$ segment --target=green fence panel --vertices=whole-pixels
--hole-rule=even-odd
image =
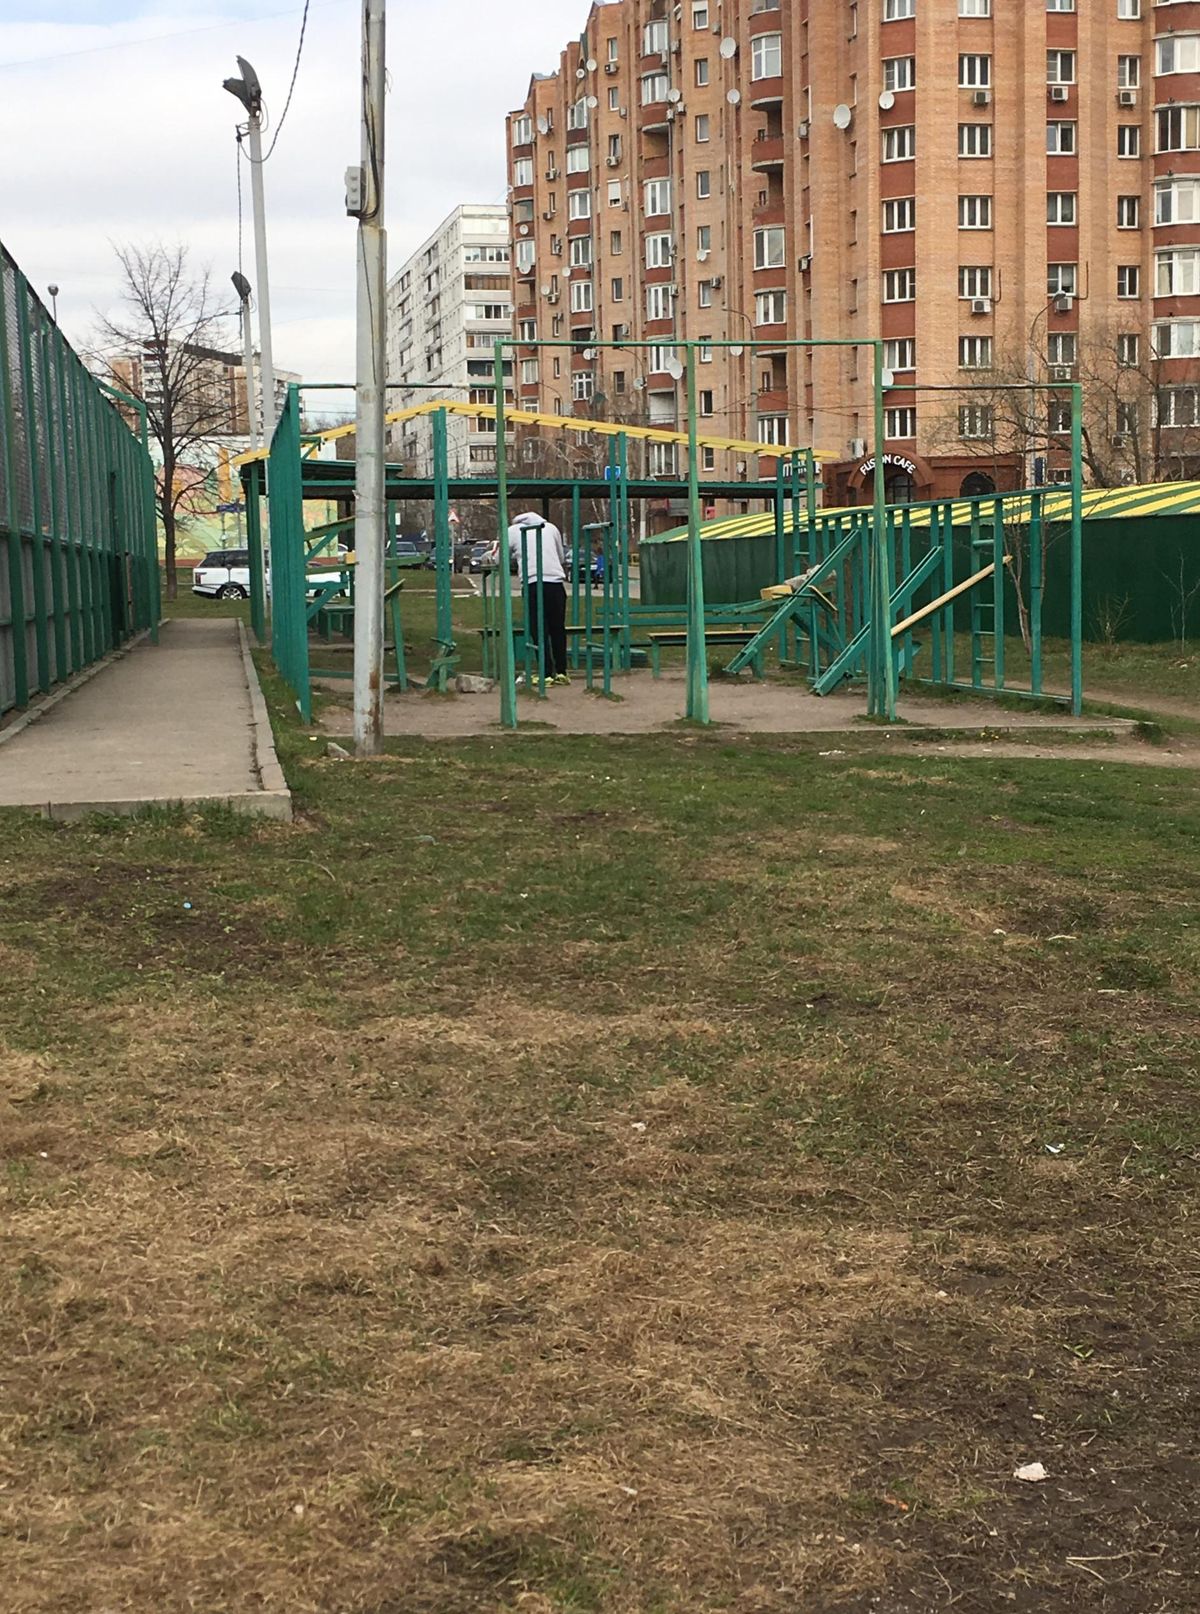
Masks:
[[[0,719],[156,621],[157,593],[152,462],[139,436],[67,342],[9,254],[0,245]]]
[[[270,551],[269,582],[272,657],[278,670],[291,689],[303,720],[308,723],[312,714],[309,663],[306,582],[306,558],[304,541],[299,392],[292,384],[278,420],[270,448],[267,478],[267,501]]]

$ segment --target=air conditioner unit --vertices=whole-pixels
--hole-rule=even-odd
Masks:
[[[1123,89],[1118,92],[1117,98],[1117,102],[1120,107],[1129,108],[1135,107],[1137,103],[1137,92],[1133,89]]]
[[[1070,313],[1073,307],[1074,299],[1072,295],[1060,293],[1053,298],[1053,309],[1055,313],[1062,314]]]
[[[672,53],[676,55],[680,54],[682,49],[681,42],[677,40],[673,44],[671,48]]]
[[[1067,103],[1069,91],[1066,85],[1058,84],[1050,85],[1049,92],[1049,97],[1052,102],[1059,103]]]
[[[991,95],[989,90],[985,89],[976,89],[973,93],[971,99],[972,105],[978,107],[985,107],[991,104]]]
[[[610,156],[606,158],[606,166],[610,168],[616,168],[620,166],[621,158],[614,156]]]
[[[607,76],[615,76],[619,71],[619,63],[614,61],[610,61],[605,64],[605,72]]]
[[[618,116],[623,119],[628,119],[628,109],[623,107],[618,109]]]
[[[804,120],[799,123],[797,131],[798,138],[806,141],[809,137],[810,126],[808,121]]]
[[[545,177],[548,181],[556,181],[560,176],[560,170],[556,167],[551,167],[546,170]]]
[[[543,220],[549,222],[553,220],[555,216],[554,210],[544,210],[542,214]]]
[[[848,445],[849,457],[853,459],[861,458],[866,453],[866,443],[864,439],[858,438],[850,440]]]
[[[709,283],[714,290],[721,289],[723,285],[723,277],[719,276],[712,277]]]
[[[556,291],[551,291],[547,296],[547,301],[553,305],[558,303],[560,299],[560,294]]]
[[[1068,382],[1072,380],[1073,374],[1072,366],[1067,365],[1052,365],[1049,369],[1049,375],[1052,382]]]
[[[812,254],[804,254],[799,258],[798,263],[799,270],[803,273],[807,272],[811,269],[812,261]]]
[[[1112,448],[1120,448],[1126,446],[1128,442],[1128,433],[1114,433],[1110,440]]]
[[[989,315],[992,311],[992,299],[989,297],[979,297],[971,300],[971,315]]]

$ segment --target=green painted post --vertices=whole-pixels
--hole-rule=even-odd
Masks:
[[[1071,638],[1070,655],[1071,689],[1071,708],[1073,715],[1081,715],[1083,694],[1082,677],[1082,386],[1077,382],[1072,384],[1071,460],[1070,611]]]
[[[59,421],[49,348],[53,339],[52,326],[39,333],[39,358],[42,403],[45,417],[46,445],[49,462],[51,595],[53,620],[54,676],[58,681],[66,677],[68,668],[67,630],[65,604],[63,528],[65,524],[65,474],[62,485],[63,497],[60,498],[60,474],[65,468],[56,451]]]
[[[494,346],[494,364],[497,482],[498,560],[500,602],[500,638],[498,668],[500,689],[500,723],[515,730],[518,726],[512,629],[512,604],[509,572],[507,456],[505,434],[505,382],[503,362],[504,343],[498,339]]]
[[[581,585],[590,590],[590,568],[589,559],[586,555],[582,529],[581,491],[577,479],[572,482],[571,501],[571,548],[572,562],[571,585],[571,620],[574,625],[580,622]],[[572,634],[569,645],[569,657],[572,668],[578,670],[580,653],[578,635]]]
[[[24,276],[16,273],[19,354],[25,394],[29,410],[26,420],[32,508],[30,548],[32,582],[34,638],[37,667],[37,686],[42,693],[48,693],[53,683],[51,671],[47,626],[45,560],[45,526],[41,482],[43,467],[39,459],[39,431],[44,422],[40,420],[33,377],[32,338],[29,321],[30,295]]]
[[[1043,494],[1034,491],[1031,495],[1029,550],[1029,609],[1031,692],[1036,695],[1042,693],[1043,685],[1042,656],[1042,614],[1044,579]]]
[[[453,566],[450,513],[447,415],[445,409],[437,409],[433,415],[432,427],[436,602],[436,636],[439,642],[439,654],[443,659],[452,656],[455,649],[453,626],[452,576]],[[444,661],[439,673],[439,685],[444,690],[447,686],[450,670],[448,661]]]
[[[248,473],[244,482],[250,567],[250,612],[252,629],[260,645],[266,641],[266,604],[267,596],[261,516],[262,461],[254,461],[247,467]]]
[[[900,576],[903,580],[908,577],[912,571],[911,558],[911,510],[905,505],[900,515]],[[915,651],[912,631],[910,629],[903,637],[903,670],[906,677],[911,674]],[[911,596],[901,603],[901,608],[906,615],[911,609]]]
[[[998,496],[993,499],[993,562],[995,569],[992,578],[994,589],[993,632],[993,668],[994,688],[998,691],[1003,691],[1005,684],[1005,588],[1006,568],[1004,562],[1006,553],[1002,499]]]
[[[943,570],[942,593],[950,592],[954,585],[953,513],[951,504],[947,503],[942,508],[943,540]],[[956,677],[956,661],[954,631],[954,606],[951,602],[943,608],[941,615],[944,623],[943,634],[946,684],[954,684]]]
[[[709,698],[705,633],[705,609],[698,450],[696,350],[694,342],[681,344],[685,353],[687,406],[689,508],[688,539],[687,647],[687,695],[686,714],[689,719],[707,725],[709,721]]]
[[[616,439],[617,458],[616,463],[617,489],[616,512],[616,554],[619,567],[619,583],[618,604],[622,625],[621,655],[623,668],[629,672],[632,668],[631,558],[631,538],[630,505],[628,485],[628,443],[626,434],[621,432]]]
[[[78,671],[83,665],[79,591],[80,504],[78,482],[79,460],[72,450],[71,437],[68,427],[70,390],[67,372],[74,358],[60,332],[55,331],[58,347],[58,361],[55,368],[55,382],[58,396],[59,450],[64,468],[67,543],[64,552],[65,583],[66,587],[70,671]]]
[[[780,455],[775,458],[776,473],[773,494],[774,533],[775,541],[774,583],[782,583],[788,574],[786,554],[786,524],[788,463],[785,456]]]
[[[28,688],[20,511],[17,503],[16,430],[16,412],[13,405],[10,354],[10,335],[7,324],[2,266],[0,264],[0,409],[3,413],[5,464],[7,551],[14,692],[15,704],[19,707],[28,703]],[[28,419],[27,411],[22,410],[23,419]]]
[[[881,339],[872,342],[873,363],[875,464],[873,479],[873,513],[871,538],[870,595],[871,648],[868,657],[868,714],[893,721],[896,715],[896,686],[895,665],[891,650],[891,567],[885,523],[884,456],[885,432],[884,407],[884,348]]]

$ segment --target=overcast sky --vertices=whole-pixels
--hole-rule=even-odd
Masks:
[[[272,115],[283,109],[299,33],[300,0],[0,0],[0,238],[42,296],[49,281],[60,284],[59,317],[69,338],[80,344],[118,293],[111,242],[183,241],[225,289],[238,252],[234,127],[241,109],[220,86],[241,53],[256,67]],[[587,0],[392,0],[387,9],[389,72],[387,204],[390,266],[395,270],[458,202],[501,202],[505,196],[503,115],[523,101],[530,73],[556,67],[559,51],[587,20]],[[290,114],[265,172],[276,361],[313,379],[353,375],[354,223],[344,214],[344,169],[359,157],[360,0],[312,0],[305,47]],[[248,171],[244,169],[246,273],[254,280]]]

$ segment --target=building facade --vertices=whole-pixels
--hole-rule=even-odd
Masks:
[[[743,348],[703,350],[698,392],[702,429],[763,442],[811,445],[827,454],[826,495],[857,502],[870,498],[875,470],[871,350],[859,347],[788,348],[789,339],[886,340],[885,478],[892,498],[926,498],[1065,475],[1070,380],[1083,383],[1086,474],[1101,483],[1195,473],[1200,458],[1200,0],[1046,0],[611,0],[593,6],[583,31],[507,120],[517,337],[575,343],[561,354],[518,348],[517,392],[521,407],[668,423],[684,418],[683,388],[666,368],[672,339],[724,339]],[[626,339],[662,345],[617,353],[588,343]]]
[[[512,336],[508,210],[502,205],[469,204],[457,207],[389,282],[387,294],[387,350],[389,383],[388,410],[404,410],[438,398],[491,405],[494,400],[494,341]],[[450,417],[448,421],[449,466],[452,475],[488,475],[495,472],[494,424],[485,417]],[[432,425],[427,416],[389,427],[389,457],[406,465],[413,474],[424,475],[432,471]],[[512,378],[512,357],[505,360],[506,377]]]

